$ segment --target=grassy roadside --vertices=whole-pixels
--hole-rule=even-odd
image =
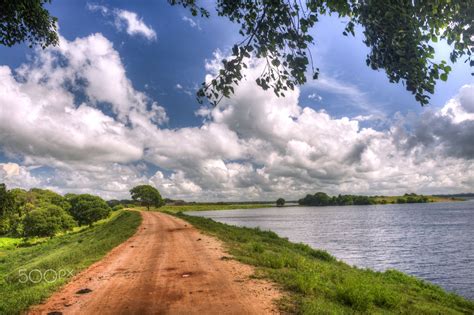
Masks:
[[[177,212],[175,215],[189,222],[199,229],[222,240],[227,246],[230,252],[237,260],[257,267],[257,275],[271,280],[281,285],[291,295],[282,304],[283,309],[292,313],[309,314],[468,314],[474,314],[474,303],[454,294],[448,293],[434,285],[397,271],[377,272],[365,269],[359,269],[338,261],[326,252],[313,249],[306,245],[291,243],[272,232],[255,229],[236,227],[216,222],[206,218],[190,216]]]
[[[141,217],[138,212],[128,211],[121,211],[107,220],[95,225],[91,228],[83,229],[47,240],[29,247],[12,248],[6,245],[0,252],[0,314],[17,314],[47,297],[68,280],[71,275],[79,272],[100,259],[109,251],[127,239],[134,234],[141,221]]]

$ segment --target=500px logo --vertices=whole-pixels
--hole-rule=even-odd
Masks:
[[[35,283],[39,283],[43,281],[47,283],[52,283],[62,278],[65,278],[73,276],[73,270],[62,269],[58,270],[50,269],[45,270],[35,269],[30,270],[24,269],[19,269],[19,283],[29,283],[27,282]]]

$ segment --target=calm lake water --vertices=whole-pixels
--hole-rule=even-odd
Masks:
[[[311,207],[294,207],[240,210],[188,212],[188,214],[211,218],[217,221],[234,225],[252,227],[259,227],[265,230],[271,230],[293,242],[303,242],[315,248],[325,249],[336,257],[350,264],[382,271],[388,269],[396,269],[435,283],[449,290],[474,300],[474,200],[464,202],[417,204],[359,206]]]

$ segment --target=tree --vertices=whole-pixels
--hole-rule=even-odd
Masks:
[[[349,195],[338,195],[336,204],[337,203],[339,205],[353,205],[354,203],[353,196]]]
[[[56,205],[62,208],[67,211],[69,210],[70,206],[68,199],[60,195],[53,191],[45,189],[36,188],[32,188],[28,193],[29,197],[31,203],[38,207],[50,204]]]
[[[12,223],[12,216],[14,213],[14,200],[12,194],[7,189],[5,184],[1,182],[0,187],[0,235],[9,233],[11,231]]]
[[[52,0],[0,0],[0,44],[7,46],[12,46],[18,43],[24,42],[28,42],[30,47],[34,45],[39,45],[44,48],[50,45],[58,45],[57,24],[57,18],[50,16],[48,11],[43,6]]]
[[[17,213],[20,217],[24,215],[30,208],[30,206],[27,206],[28,202],[28,193],[25,189],[15,188],[10,190],[10,193],[13,199],[14,208]]]
[[[279,198],[278,200],[277,198],[276,204],[279,208],[280,207],[284,206],[285,202],[285,199],[281,198]]]
[[[331,199],[326,193],[322,192],[318,192],[314,194],[313,198],[313,205],[320,206],[326,206],[330,204]]]
[[[40,237],[52,237],[59,232],[69,230],[76,226],[76,223],[72,217],[65,210],[58,206],[50,204],[44,208],[36,209],[28,213],[23,221],[23,232],[25,237],[31,237],[35,236]]]
[[[94,222],[108,217],[110,213],[111,209],[103,199],[99,197],[88,194],[80,194],[72,197],[69,201],[71,205],[69,212],[77,222],[81,225],[87,225],[92,226]]]
[[[159,207],[163,205],[163,200],[158,190],[150,185],[140,185],[131,189],[130,191],[132,199],[141,203],[141,205],[146,206],[148,211],[150,208],[150,206]]]
[[[14,202],[13,198],[11,194],[7,189],[5,184],[1,182],[0,187],[0,218],[5,216],[9,213],[13,211],[14,203]]]
[[[398,197],[396,200],[396,203],[401,204],[406,203],[406,199],[402,197]]]
[[[243,40],[233,46],[231,57],[223,60],[219,74],[209,82],[204,82],[197,95],[201,103],[205,96],[215,105],[224,97],[230,97],[234,92],[234,86],[243,78],[242,70],[248,66],[248,59],[252,55],[266,60],[266,68],[255,82],[265,90],[271,88],[277,96],[283,96],[286,91],[306,82],[306,72],[309,66],[313,79],[317,79],[320,71],[314,64],[309,48],[314,42],[310,32],[322,14],[336,14],[347,22],[343,35],[355,35],[356,25],[360,26],[365,37],[364,42],[370,49],[365,61],[373,70],[384,69],[391,83],[402,81],[420,104],[424,105],[429,103],[429,94],[433,94],[437,79],[446,80],[451,69],[444,60],[439,62],[434,60],[434,49],[431,43],[443,39],[453,46],[450,56],[452,63],[464,56],[474,67],[474,61],[471,56],[474,51],[474,0],[420,0],[416,1],[400,0],[371,1],[342,0],[279,0],[275,1],[263,0],[247,1],[221,0],[217,2],[217,14],[227,18],[240,26],[239,34],[243,36]],[[168,0],[173,5],[180,5],[189,9],[194,16],[210,17],[210,13],[204,8],[199,6],[199,0]]]
[[[71,193],[66,193],[64,196],[65,199],[69,201],[70,200],[76,196],[77,196],[77,194]]]

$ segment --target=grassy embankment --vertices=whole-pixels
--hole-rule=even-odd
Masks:
[[[281,302],[282,309],[292,313],[313,314],[474,314],[474,303],[454,294],[448,293],[439,287],[411,276],[392,270],[381,273],[353,267],[337,260],[326,252],[313,249],[306,245],[292,243],[272,232],[226,225],[204,218],[185,215],[181,213],[174,214],[200,229],[222,240],[228,248],[230,253],[239,261],[256,267],[256,276],[269,279],[281,285],[290,295]]]
[[[126,211],[120,211],[113,214],[111,218],[97,222],[92,228],[82,228],[66,234],[50,239],[37,239],[27,247],[22,247],[22,239],[0,238],[0,314],[17,314],[26,309],[31,305],[39,303],[62,285],[67,282],[71,272],[75,274],[102,258],[106,253],[127,239],[134,234],[141,221],[141,217],[138,212]],[[47,281],[43,280],[36,283],[43,274]],[[58,277],[58,281],[51,281]]]

